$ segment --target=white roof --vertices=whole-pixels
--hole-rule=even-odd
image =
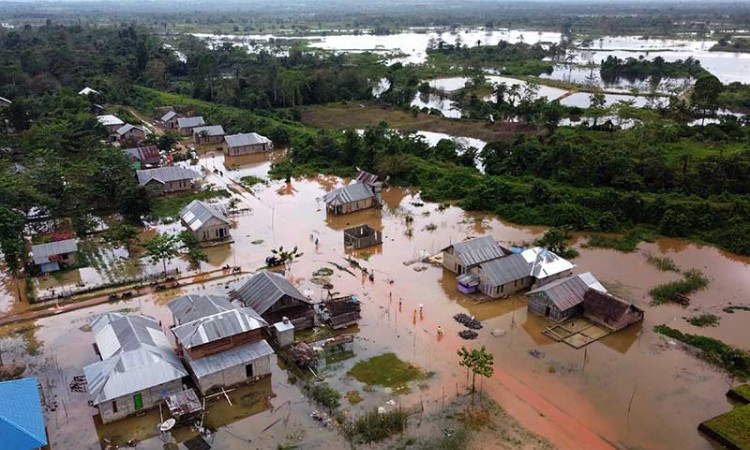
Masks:
[[[177,356],[157,320],[143,315],[129,315],[113,312],[102,315],[93,322],[92,327],[97,345],[103,360],[84,367],[84,374],[87,380],[90,398],[94,405],[186,377],[187,372]]]
[[[99,92],[89,87],[86,87],[79,91],[80,96],[81,95],[100,94]]]
[[[98,121],[103,125],[106,126],[124,125],[123,121],[117,117],[113,115],[99,115],[101,116],[97,116]]]
[[[526,262],[532,265],[531,271],[531,275],[539,279],[543,279],[577,267],[574,264],[560,257],[547,249],[540,247],[535,247],[522,251],[521,255],[525,258]]]

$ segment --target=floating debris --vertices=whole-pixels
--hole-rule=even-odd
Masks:
[[[460,337],[464,339],[471,340],[475,339],[478,337],[478,333],[474,331],[470,330],[463,330],[458,333]]]
[[[491,333],[492,336],[495,337],[502,337],[506,334],[506,330],[500,329],[493,329]]]
[[[545,357],[545,353],[539,350],[533,349],[528,351],[528,354],[533,357],[538,359],[542,359]]]
[[[471,329],[476,330],[482,329],[483,327],[479,321],[468,315],[464,313],[459,313],[453,317],[456,321]]]

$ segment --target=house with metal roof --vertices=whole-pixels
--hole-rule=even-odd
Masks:
[[[534,283],[534,279],[531,274],[530,265],[522,255],[516,253],[481,263],[473,267],[469,272],[478,277],[478,283],[477,287],[479,291],[492,298],[503,298],[529,288]]]
[[[231,223],[219,208],[208,204],[199,200],[194,200],[183,208],[179,213],[181,221],[184,225],[199,243],[206,244],[214,242],[226,242],[231,241],[230,228]]]
[[[504,256],[508,253],[498,244],[492,236],[485,235],[480,237],[468,239],[450,245],[442,250],[442,264],[444,268],[459,275],[463,274],[473,267],[481,263]]]
[[[47,446],[48,440],[39,392],[39,384],[37,378],[31,377],[10,381],[0,382],[0,434],[2,442],[2,448],[17,450],[34,450]]]
[[[232,297],[239,300],[246,306],[259,313],[264,320],[271,324],[282,321],[285,317],[289,319],[297,330],[312,328],[314,324],[314,311],[312,301],[306,297],[282,275],[274,272],[262,271],[249,278],[230,293]]]
[[[195,116],[193,117],[181,117],[177,118],[177,127],[180,133],[184,135],[191,135],[193,128],[203,126],[206,124],[202,116]]]
[[[223,127],[220,125],[211,125],[209,126],[202,126],[193,128],[192,132],[195,144],[201,145],[210,144],[215,144],[220,143],[224,140],[225,134]]]
[[[65,240],[35,245],[31,246],[31,258],[36,268],[43,273],[47,273],[57,271],[64,267],[76,264],[77,242],[74,238]]]
[[[380,205],[379,200],[374,189],[371,185],[355,181],[349,185],[335,189],[325,194],[323,198],[326,204],[327,212],[335,215],[346,214],[365,209],[371,208]]]
[[[558,321],[562,321],[574,316],[582,314],[583,308],[584,294],[591,288],[605,293],[608,291],[598,281],[591,272],[587,272],[554,281],[543,285],[528,292],[528,303],[527,308],[529,312]]]
[[[159,119],[165,129],[169,130],[173,130],[178,129],[178,122],[179,116],[177,112],[171,110],[163,114]]]
[[[576,265],[559,256],[553,252],[543,247],[535,247],[524,250],[521,254],[532,267],[531,274],[536,278],[536,287],[571,275]]]
[[[591,321],[598,325],[603,326],[613,331],[618,331],[630,325],[644,320],[644,311],[636,306],[625,300],[604,291],[592,288],[587,290],[583,297],[583,315]]]
[[[225,156],[240,156],[267,152],[273,149],[273,144],[271,140],[266,137],[254,132],[249,133],[243,133],[225,136],[223,142],[223,149]]]
[[[136,171],[139,184],[146,187],[150,195],[159,195],[195,189],[195,180],[200,178],[200,174],[192,170],[177,166],[163,167]]]
[[[114,133],[121,127],[125,124],[122,120],[117,117],[113,115],[101,115],[96,117],[100,124],[104,126],[110,134]]]
[[[156,319],[141,315],[129,315],[111,312],[97,318],[92,324],[96,347],[101,360],[84,368],[91,404],[98,408],[103,423],[109,423],[157,406],[166,397],[181,391],[183,378],[188,374]]]
[[[146,139],[146,130],[142,127],[130,124],[125,124],[116,130],[117,139],[118,139],[120,143],[130,142],[133,143],[137,143],[142,141]]]
[[[123,153],[127,155],[131,163],[135,165],[138,171],[145,166],[158,166],[161,161],[161,155],[158,147],[154,145],[149,145],[145,146],[141,146],[122,149]]]
[[[13,102],[10,100],[4,97],[0,97],[0,108],[5,108],[10,106]]]
[[[249,308],[233,304],[227,297],[219,295],[187,295],[170,302],[168,306],[173,315],[175,325],[171,328],[178,344],[179,350],[197,386],[203,394],[216,389],[254,381],[271,374],[271,356],[274,352],[264,338],[264,331],[269,324],[256,312]]]

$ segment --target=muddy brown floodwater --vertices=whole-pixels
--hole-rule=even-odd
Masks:
[[[455,351],[462,346],[486,346],[495,356],[496,375],[483,382],[483,389],[523,425],[563,449],[634,448],[699,450],[714,447],[696,431],[700,422],[730,409],[724,395],[733,380],[652,331],[654,325],[665,323],[680,330],[714,337],[744,349],[750,341],[750,313],[725,314],[721,309],[731,303],[750,304],[750,261],[706,246],[670,240],[641,245],[638,253],[626,254],[607,250],[580,248],[576,272],[592,271],[604,285],[646,310],[644,323],[606,337],[578,351],[540,334],[547,324],[543,318],[527,316],[524,296],[480,304],[456,290],[455,276],[434,265],[404,265],[424,253],[433,254],[452,242],[487,233],[501,241],[519,243],[537,238],[544,229],[506,224],[492,215],[468,213],[455,206],[440,210],[436,204],[421,202],[417,191],[392,187],[384,191],[384,208],[327,218],[322,196],[346,180],[325,176],[289,183],[275,182],[246,191],[236,183],[242,175],[266,176],[271,159],[265,157],[243,162],[241,169],[208,176],[208,183],[230,187],[250,212],[236,217],[233,245],[211,248],[201,271],[232,263],[251,271],[260,268],[272,248],[297,246],[304,255],[293,263],[287,276],[303,291],[310,290],[320,299],[323,290],[311,281],[312,273],[323,266],[333,268],[334,291],[355,294],[363,301],[363,316],[355,343],[355,356],[325,369],[323,374],[338,391],[360,390],[365,400],[359,405],[343,404],[348,413],[357,414],[392,400],[407,407],[424,403],[427,410],[434,410],[466,388],[465,372],[458,367]],[[95,359],[87,324],[104,311],[123,309],[153,315],[168,325],[172,321],[164,304],[187,292],[227,291],[224,280],[51,317],[20,327],[0,329],[0,343],[4,358],[21,359],[29,364],[28,373],[40,375],[49,398],[58,398],[58,409],[46,412],[53,448],[99,448],[99,438],[143,437],[141,448],[164,448],[151,429],[159,418],[122,421],[116,431],[95,425],[94,410],[86,405],[86,394],[68,392],[67,383]],[[302,443],[304,448],[348,448],[339,434],[316,424],[307,416],[314,408],[277,365],[270,384],[235,394],[247,404],[240,411],[218,406],[211,412],[217,428],[215,448],[272,448],[279,444]],[[362,384],[345,375],[355,362],[389,351],[436,374],[410,393],[395,396],[384,388],[365,393]],[[691,296],[694,300],[689,309],[670,305],[650,307],[647,291],[657,284],[677,279],[677,274],[655,270],[641,252],[670,256],[681,269],[699,268],[711,279],[708,288]],[[346,265],[342,229],[364,223],[383,231],[383,247],[354,252],[366,268],[374,270],[374,281],[336,269],[331,263]],[[477,341],[462,341],[456,334],[461,328],[451,316],[468,310],[485,324]],[[721,315],[720,327],[702,329],[686,324],[684,317],[696,314],[696,310]],[[224,168],[221,156],[207,154],[200,162],[205,166]],[[273,411],[258,403],[271,390],[278,396],[271,400]],[[405,215],[413,215],[412,236],[406,235]],[[424,304],[424,315],[412,321],[412,311]],[[447,332],[440,340],[435,331],[439,324]],[[505,331],[501,338],[490,335],[493,329]],[[528,355],[530,350],[539,350],[539,358]]]

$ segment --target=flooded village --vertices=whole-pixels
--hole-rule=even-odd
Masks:
[[[612,54],[642,62],[657,56],[663,64],[705,66],[732,94],[747,82],[748,52],[725,52],[726,43],[701,31],[689,35],[572,37],[547,28],[409,26],[393,33],[338,30],[218,28],[209,34],[200,22],[178,21],[151,33],[161,39],[137,64],[145,79],[121,71],[123,86],[89,77],[71,87],[42,88],[49,116],[26,112],[22,97],[0,98],[5,137],[0,146],[0,171],[44,185],[43,195],[0,174],[0,371],[1,449],[413,449],[749,449],[750,258],[740,237],[729,246],[722,227],[735,231],[743,225],[746,107],[705,106],[699,115],[673,103],[694,96],[697,76],[687,75],[612,80],[596,69]],[[304,103],[313,82],[299,82],[294,60],[316,65],[317,51],[327,52],[337,70],[367,71],[366,96]],[[620,156],[617,132],[635,135],[626,147],[664,138],[668,162],[640,152],[637,171],[589,154],[591,169],[580,169],[566,138],[582,147],[601,139],[603,149]],[[257,90],[241,96],[249,81],[220,65],[238,54],[252,55],[286,76],[263,88],[275,93],[264,100]],[[460,50],[512,47],[539,54],[490,69],[474,58],[474,72],[453,65],[451,51]],[[167,90],[159,81],[170,69],[153,55],[183,63],[179,80]],[[97,164],[74,166],[89,140],[97,147]],[[707,193],[694,186],[711,174],[724,179],[718,192]],[[337,72],[329,91],[343,91],[357,84]],[[115,42],[136,42],[137,27],[118,29]],[[602,188],[583,179],[587,171],[615,180]],[[517,69],[530,62],[552,66],[542,75]],[[13,40],[14,26],[1,25],[0,40],[7,48]],[[620,204],[639,220],[602,210]],[[716,218],[691,217],[703,204]],[[656,210],[661,214],[655,224],[642,217]],[[63,119],[40,131],[56,113]],[[573,177],[570,192],[557,189]],[[352,65],[345,55],[363,55]]]
[[[165,263],[170,282],[158,276],[162,262],[152,263],[153,283],[127,283],[107,287],[107,265],[84,277],[77,269],[55,275],[81,241],[69,240],[33,247],[34,261],[40,265],[37,294],[66,293],[39,306],[17,301],[14,281],[6,279],[2,352],[4,362],[24,363],[27,375],[38,376],[49,437],[62,448],[109,448],[137,443],[139,448],[160,448],[168,442],[186,443],[200,435],[215,448],[270,448],[276,445],[301,445],[305,448],[349,448],[324,410],[304,394],[304,379],[321,380],[348,397],[340,407],[349,415],[375,408],[418,410],[420,416],[438,413],[457,397],[466,395],[467,384],[454,352],[468,343],[458,335],[465,328],[452,317],[464,313],[482,325],[473,336],[496,356],[495,375],[483,382],[483,391],[533,434],[520,433],[517,448],[545,448],[542,442],[554,440],[556,448],[608,448],[610,444],[650,447],[666,442],[685,448],[710,448],[710,444],[696,433],[694,424],[725,410],[723,393],[731,379],[697,359],[678,344],[649,330],[660,322],[689,330],[682,317],[694,311],[715,311],[742,302],[749,288],[748,261],[705,246],[661,239],[631,254],[585,248],[586,235],[574,236],[572,243],[582,254],[572,262],[532,243],[545,230],[507,224],[490,215],[463,212],[460,208],[421,201],[418,191],[385,185],[366,172],[351,180],[322,176],[269,182],[266,172],[285,149],[250,151],[248,155],[229,156],[215,144],[199,145],[196,164],[139,170],[139,181],[156,184],[162,193],[208,185],[232,193],[218,202],[195,200],[178,213],[181,221],[152,227],[157,233],[188,229],[205,247],[208,259],[192,270],[178,257]],[[682,269],[701,268],[712,280],[708,288],[695,294],[688,310],[678,304],[651,306],[647,292],[653,285],[676,278],[648,264],[646,254],[669,255]],[[372,387],[348,374],[356,363],[390,352],[420,369],[421,379],[394,387]],[[741,313],[723,316],[721,326],[709,332],[739,346],[749,338]],[[353,317],[337,327],[337,316],[325,312],[328,302],[343,295],[356,304]],[[267,270],[268,257],[283,246],[300,255]],[[86,283],[105,287],[78,294],[75,285],[86,276]],[[251,175],[264,181],[250,188],[243,186],[242,178]],[[343,338],[343,348],[327,351],[328,342]],[[153,122],[154,131],[169,125]],[[195,409],[182,413],[186,401]],[[310,349],[308,361],[300,344]]]

